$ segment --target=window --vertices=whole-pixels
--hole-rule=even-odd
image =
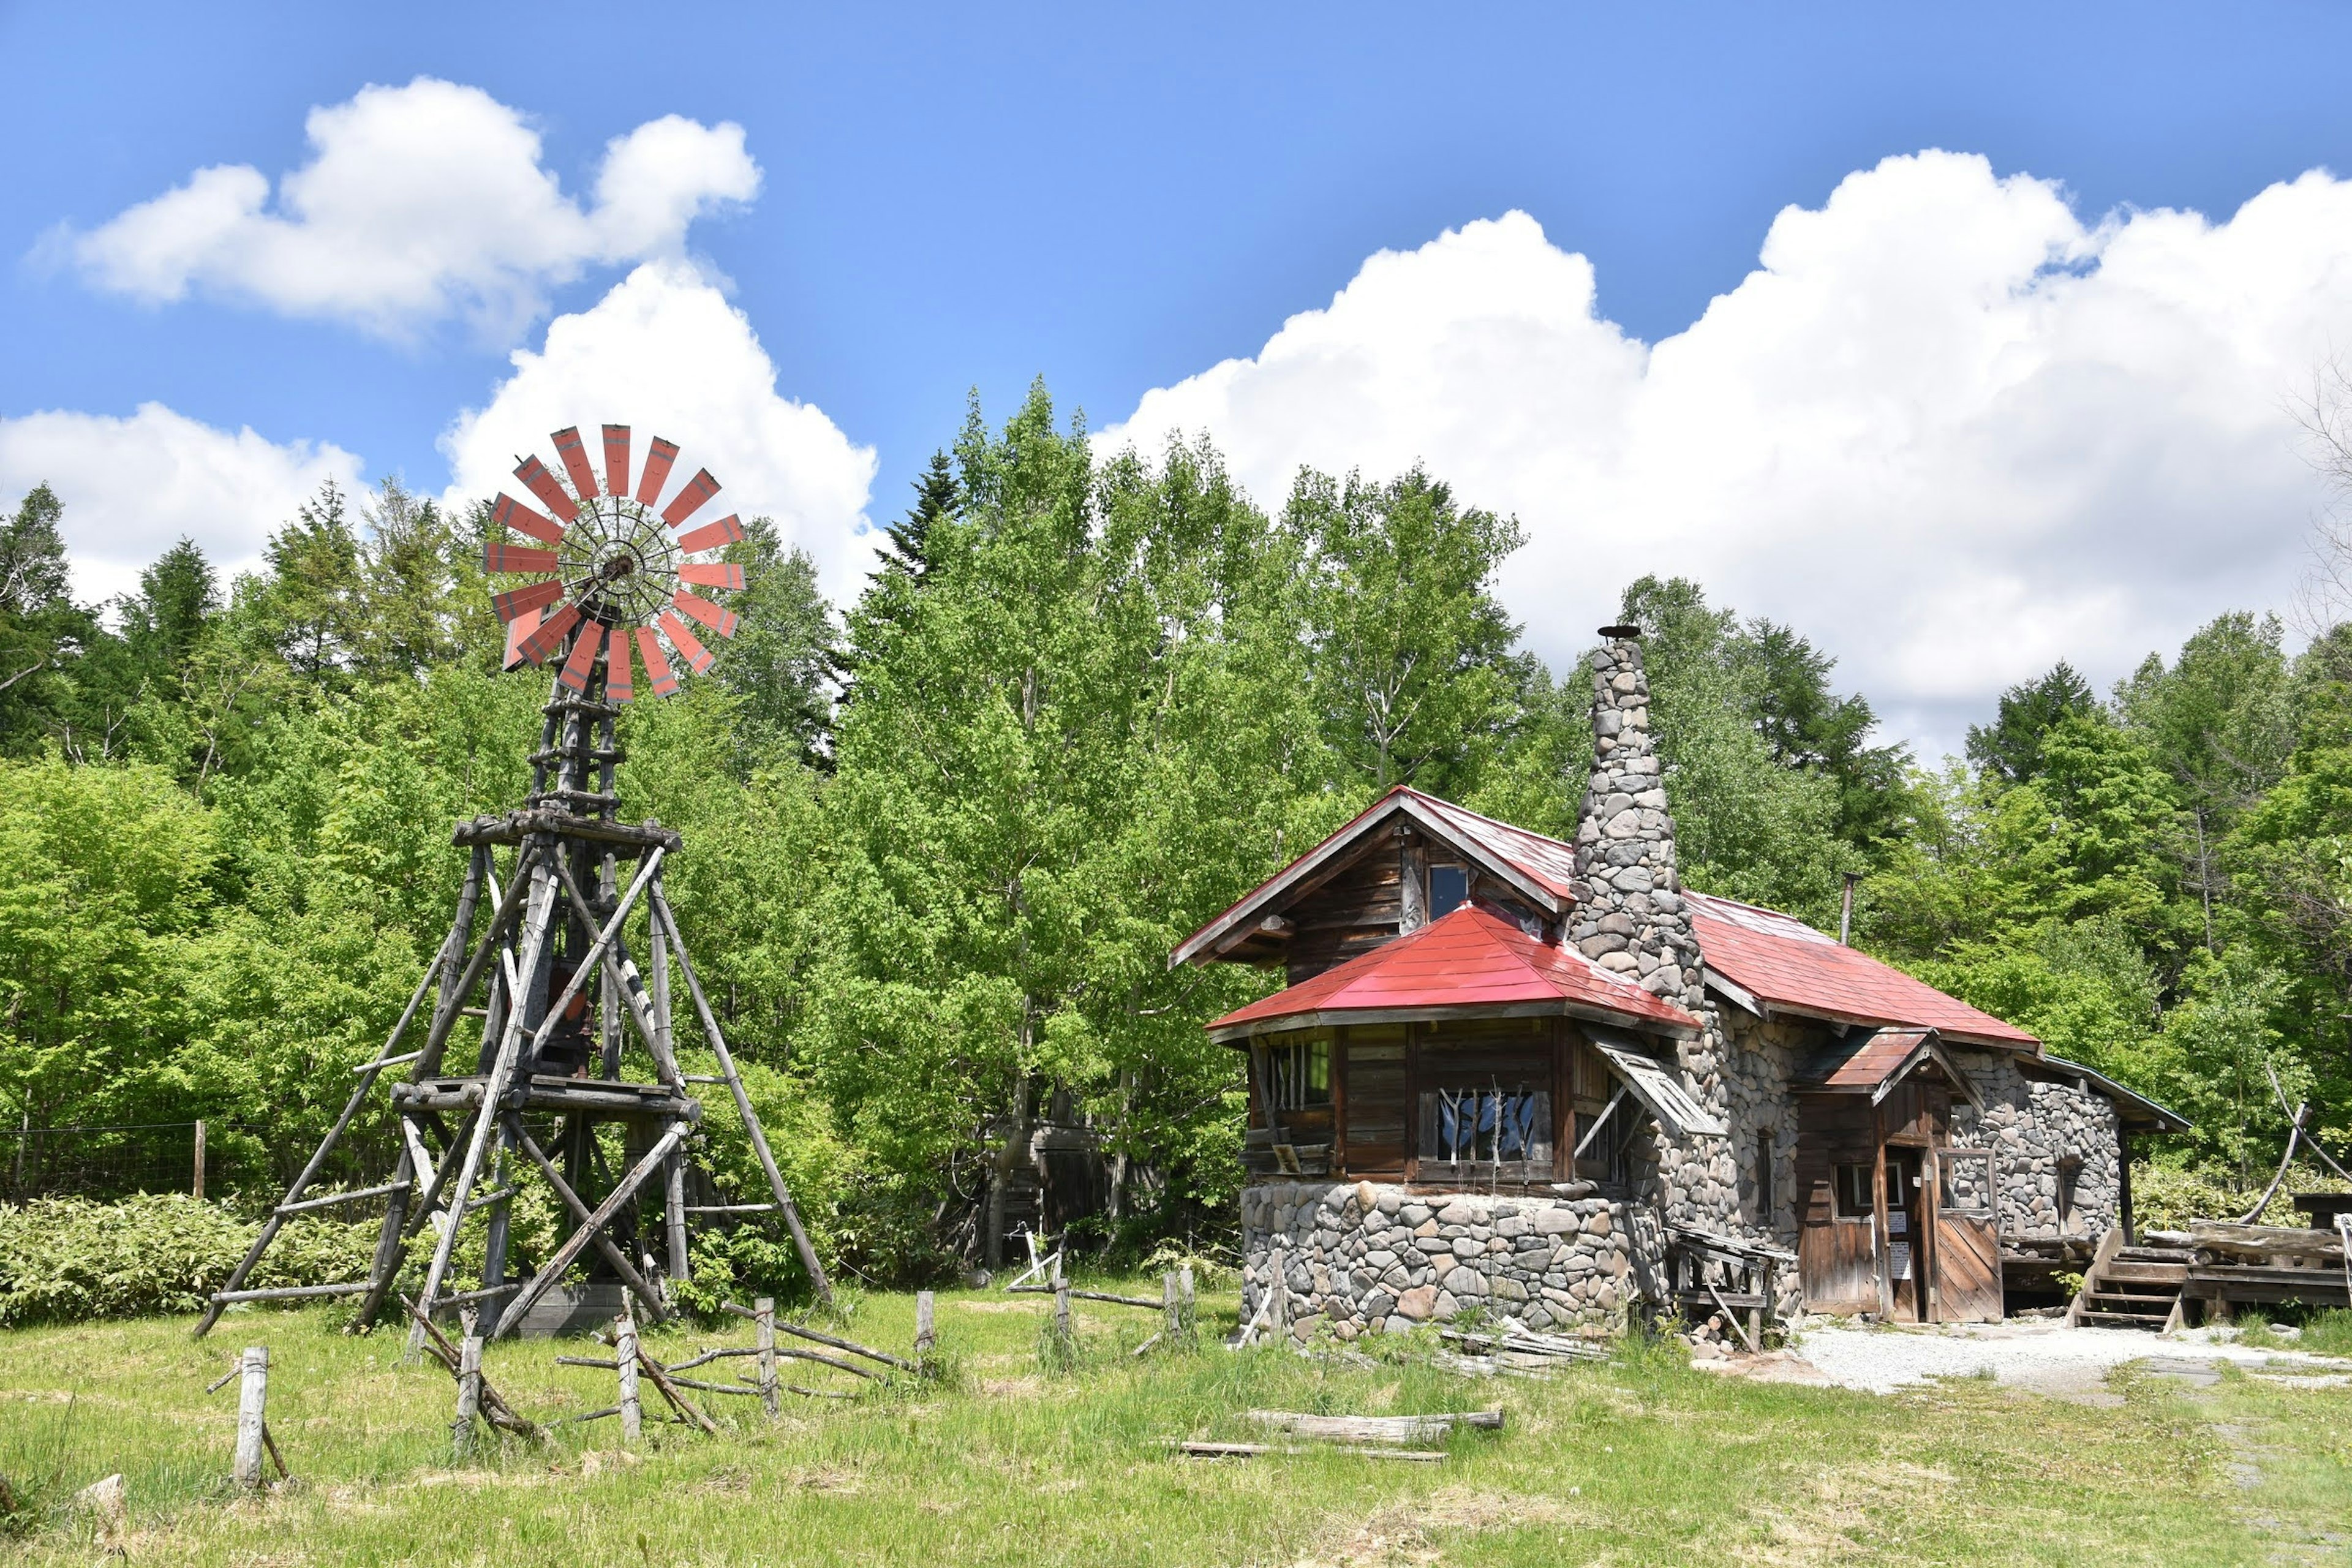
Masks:
[[[1267,1044],[1265,1066],[1265,1088],[1276,1110],[1292,1110],[1331,1104],[1330,1049],[1328,1038],[1274,1040]]]
[[[1432,920],[1443,918],[1468,900],[1468,873],[1466,868],[1459,866],[1432,866],[1429,870],[1429,913]]]
[[[1777,1205],[1773,1139],[1770,1130],[1759,1130],[1757,1139],[1755,1182],[1757,1219],[1769,1224],[1772,1220]]]
[[[1550,1094],[1521,1085],[1507,1090],[1499,1087],[1432,1089],[1423,1095],[1424,1128],[1423,1159],[1445,1164],[1550,1162]]]
[[[1834,1211],[1837,1217],[1850,1219],[1866,1218],[1874,1213],[1874,1168],[1870,1163],[1853,1163],[1833,1165]]]

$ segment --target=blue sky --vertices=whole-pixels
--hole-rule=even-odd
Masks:
[[[2189,208],[2219,224],[2273,184],[2352,163],[2352,110],[2340,85],[2352,12],[2315,5],[2240,7],[1489,6],[1467,22],[1409,7],[643,8],[39,6],[0,5],[0,56],[13,62],[0,121],[11,153],[1,272],[0,423],[53,411],[121,418],[153,402],[198,425],[276,444],[326,443],[430,491],[453,481],[447,435],[459,410],[489,405],[515,348],[541,349],[549,319],[587,312],[627,275],[635,258],[556,269],[520,324],[430,312],[391,331],[201,285],[163,304],[106,285],[71,244],[215,164],[248,164],[272,183],[310,161],[306,114],[425,76],[475,89],[527,119],[567,197],[592,187],[609,142],[664,115],[741,127],[759,194],[693,221],[680,245],[756,331],[782,398],[819,408],[852,448],[873,448],[869,519],[900,510],[910,478],[957,427],[969,387],[1001,413],[1036,374],[1099,426],[1133,421],[1145,396],[1265,349],[1293,314],[1327,308],[1378,252],[1415,254],[1464,226],[1524,212],[1556,254],[1588,258],[1598,287],[1591,316],[1640,346],[1676,337],[1752,275],[1777,214],[1822,209],[1843,181],[1927,148],[1981,156],[1990,178],[2049,181],[2088,233],[2114,211]],[[1796,618],[1926,740],[1948,738],[1956,715],[2046,650],[2035,637],[1969,647],[1966,689],[1918,673],[1936,647],[1880,658],[1886,635],[1840,624],[1753,565],[1726,567],[1741,608]],[[1589,548],[1535,551],[1513,594],[1536,646],[1559,658],[1614,595],[1574,516],[1642,514],[1623,481],[1555,526]],[[2227,604],[2179,581],[2133,591],[2155,608],[2060,608],[2110,667]],[[2268,575],[2215,588],[2280,603],[2317,495],[2278,467],[2246,481],[2265,516]],[[1312,432],[1252,420],[1263,453],[1237,465],[1263,493],[1299,461],[1332,462]],[[1529,513],[1534,471],[1492,481],[1470,460],[1455,477],[1471,499]],[[20,426],[0,499],[28,483],[55,426]],[[1453,448],[1405,417],[1391,466]],[[1713,581],[1706,538],[1693,535],[1660,563]],[[2333,346],[2334,297],[2300,331],[2314,363]],[[2331,207],[2298,228],[2352,248]],[[2098,392],[2078,384],[2075,414],[2099,430]],[[608,418],[613,392],[593,388],[577,419]],[[1202,426],[1251,406],[1191,400]],[[2217,500],[2203,526],[2240,527],[2242,510]],[[2075,549],[2018,575],[2083,570]],[[1935,572],[1932,553],[1873,568]],[[2277,374],[2272,414],[2297,383]],[[2012,479],[2029,457],[1993,458]]]

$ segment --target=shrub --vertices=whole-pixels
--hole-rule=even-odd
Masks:
[[[2240,1186],[2235,1171],[2212,1166],[2180,1168],[2159,1163],[2136,1163],[2131,1173],[2136,1223],[2139,1230],[2185,1230],[2191,1219],[2236,1221],[2260,1198],[2270,1173],[2259,1174],[2251,1187]],[[2288,1175],[2259,1218],[2260,1223],[2301,1227],[2306,1218],[2292,1205],[2294,1194],[2342,1189],[2345,1183],[2300,1163]]]
[[[109,1204],[73,1198],[41,1199],[19,1208],[0,1207],[0,1326],[197,1310],[223,1282],[259,1230],[258,1225],[184,1194],[137,1196]],[[310,1218],[287,1226],[248,1283],[257,1288],[335,1282],[364,1278],[373,1252],[379,1225]]]

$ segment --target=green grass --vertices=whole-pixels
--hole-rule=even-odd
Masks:
[[[0,1333],[0,1468],[29,1500],[16,1551],[29,1563],[90,1562],[95,1528],[62,1505],[76,1489],[117,1469],[126,1476],[133,1517],[118,1545],[141,1563],[394,1563],[1078,1564],[1724,1563],[2263,1563],[2276,1544],[2277,1500],[2231,1479],[2231,1447],[2212,1426],[2221,1401],[2239,1431],[2278,1426],[2279,1479],[2315,1517],[2352,1514],[2344,1420],[2345,1392],[2234,1379],[2200,1397],[2160,1378],[2119,1375],[2120,1408],[2041,1400],[1968,1379],[1892,1398],[1701,1374],[1662,1348],[1540,1380],[1469,1381],[1412,1358],[1360,1369],[1268,1352],[1125,1355],[1156,1323],[1144,1313],[1082,1307],[1083,1349],[1074,1370],[1048,1372],[1038,1354],[1044,1300],[967,1291],[940,1298],[940,1341],[957,1373],[949,1387],[896,1386],[851,1402],[799,1401],[772,1427],[751,1399],[716,1400],[731,1430],[719,1440],[663,1427],[625,1464],[614,1421],[568,1428],[550,1446],[509,1441],[460,1468],[449,1458],[452,1383],[436,1365],[403,1366],[396,1336],[341,1336],[327,1311],[236,1314],[201,1343],[175,1319]],[[1502,1433],[1459,1432],[1444,1465],[1381,1464],[1337,1452],[1210,1462],[1171,1455],[1163,1437],[1253,1437],[1252,1406],[1384,1414],[1493,1406],[1509,1413]],[[272,1348],[271,1427],[301,1484],[254,1500],[227,1494],[235,1388],[203,1394],[240,1344]],[[554,1344],[493,1346],[488,1374],[520,1410],[541,1420],[611,1404],[611,1373],[554,1366]],[[856,1305],[851,1335],[904,1352],[912,1335],[911,1299],[876,1295]],[[673,1361],[700,1344],[749,1342],[748,1324],[650,1335],[656,1355]]]
[[[2276,1333],[2269,1320],[2249,1314],[2241,1320],[2239,1342],[2252,1348],[2299,1350],[2329,1356],[2352,1356],[2352,1310],[2323,1309],[2304,1315],[2290,1310],[2283,1315],[2288,1319],[2303,1315],[2299,1334],[2292,1337]]]

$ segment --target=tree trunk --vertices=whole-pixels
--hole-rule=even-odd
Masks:
[[[992,1271],[1002,1267],[1006,1203],[1012,1173],[1018,1159],[1026,1153],[1031,1136],[1031,1087],[1025,1068],[1017,1074],[1012,1112],[1003,1143],[997,1152],[992,1167],[982,1245],[983,1265]]]

